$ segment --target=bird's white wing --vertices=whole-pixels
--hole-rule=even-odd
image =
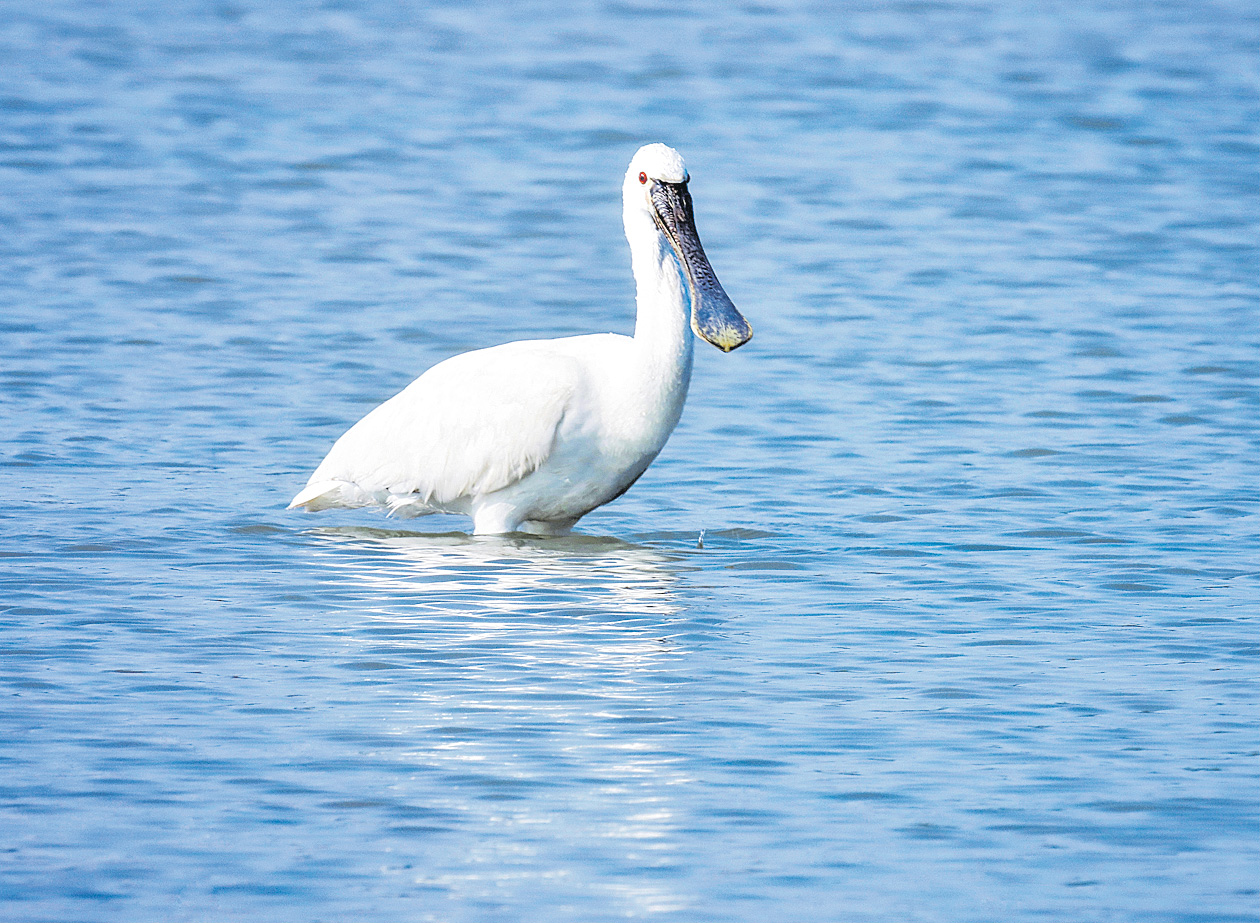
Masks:
[[[511,485],[537,468],[552,451],[558,428],[581,383],[584,368],[574,357],[544,341],[524,341],[458,355],[434,366],[397,395],[374,409],[340,438],[291,505],[310,509],[375,502],[396,506],[405,501],[440,507],[460,498],[487,494]]]

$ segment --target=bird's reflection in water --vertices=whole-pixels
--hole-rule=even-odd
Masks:
[[[639,669],[643,662],[678,652],[675,638],[685,614],[673,591],[679,571],[687,566],[676,556],[614,539],[578,536],[544,539],[524,537],[471,537],[460,533],[432,534],[368,528],[319,529],[314,534],[331,547],[327,562],[358,588],[364,617],[376,623],[372,636],[379,645],[392,624],[402,638],[441,646],[447,651],[527,660],[545,656],[560,664],[590,672],[598,664],[606,668]]]
[[[556,620],[569,620],[574,628],[612,622],[627,630],[669,626],[683,610],[673,595],[678,573],[688,567],[680,556],[610,538],[575,536],[541,539],[523,536],[472,537],[461,533],[432,534],[371,528],[323,528],[310,532],[326,544],[326,563],[363,589],[371,589],[369,616],[415,622],[430,612],[467,619],[503,619],[515,625],[514,616],[529,616],[532,624],[555,625]]]
[[[510,831],[540,831],[531,848],[549,853],[557,869],[603,854],[610,899],[635,915],[684,907],[669,887],[651,875],[622,877],[630,855],[636,868],[674,861],[683,838],[675,805],[681,787],[690,781],[678,743],[687,736],[691,646],[712,627],[693,619],[675,595],[679,573],[689,568],[683,555],[613,540],[573,536],[560,539],[480,538],[361,528],[315,530],[327,566],[341,574],[347,607],[345,636],[361,672],[352,681],[368,695],[374,690],[385,708],[368,719],[391,744],[375,751],[390,753],[408,773],[407,786],[423,786],[411,799],[437,804],[480,844],[473,877],[468,866],[425,863],[428,884],[470,895],[488,886],[487,868],[508,877],[519,872],[519,845]]]

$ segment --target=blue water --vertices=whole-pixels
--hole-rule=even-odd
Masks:
[[[517,4],[1,1],[0,26],[0,920],[852,921],[1260,920],[1260,753],[1256,622],[1260,607],[1260,17],[1248,2]],[[283,508],[339,433],[444,356],[515,338],[631,329],[633,303],[618,189],[636,146],[657,139],[687,156],[700,232],[723,285],[757,330],[754,341],[729,357],[701,345],[688,410],[665,452],[634,489],[563,540],[470,539],[456,517],[397,523],[365,512],[299,515]]]

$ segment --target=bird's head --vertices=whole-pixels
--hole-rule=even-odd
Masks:
[[[641,147],[631,160],[623,185],[623,196],[629,234],[633,218],[645,214],[668,243],[687,282],[691,304],[690,324],[695,334],[726,352],[741,346],[752,337],[751,326],[735,307],[721,286],[705,254],[695,227],[691,196],[688,189],[689,177],[683,158],[674,150],[660,142]]]

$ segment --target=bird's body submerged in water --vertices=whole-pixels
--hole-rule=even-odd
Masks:
[[[634,337],[604,334],[515,342],[458,355],[439,363],[354,425],[336,443],[290,506],[315,510],[377,506],[403,518],[442,512],[471,515],[476,534],[510,533],[565,534],[582,515],[618,497],[636,481],[661,450],[682,414],[692,368],[692,331],[727,352],[749,340],[753,331],[726,295],[708,263],[695,230],[683,158],[662,143],[642,147],[632,159],[623,186],[623,215],[637,287],[637,318]]]

